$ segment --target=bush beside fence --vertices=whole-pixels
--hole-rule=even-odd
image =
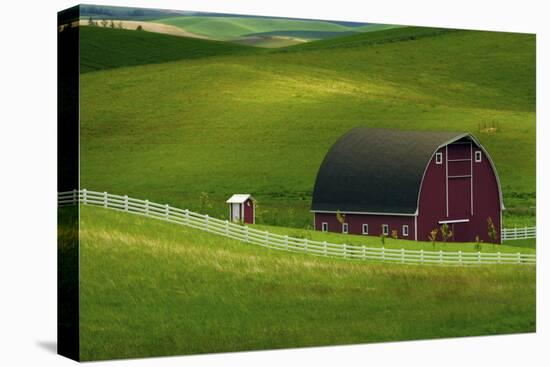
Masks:
[[[378,261],[407,264],[455,265],[460,266],[490,264],[536,264],[536,255],[532,254],[511,253],[498,253],[432,251],[397,249],[392,249],[331,243],[291,237],[258,230],[250,227],[211,217],[184,209],[180,209],[148,201],[110,194],[106,192],[96,192],[83,189],[58,193],[58,206],[79,204],[97,206],[113,209],[179,224],[253,244],[272,249],[304,253],[320,256],[343,258],[353,260],[361,260]]]

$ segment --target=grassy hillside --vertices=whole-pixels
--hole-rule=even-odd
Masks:
[[[535,187],[535,39],[534,35],[467,31],[437,32],[421,37],[404,37],[406,29],[378,31],[376,37],[395,37],[399,32],[400,41],[373,44],[374,33],[350,37],[338,48],[336,41],[317,41],[319,48],[238,55],[228,55],[83,74],[81,80],[81,187],[90,189],[130,195],[227,218],[226,199],[233,193],[252,193],[259,201],[259,223],[299,227],[311,226],[310,199],[317,170],[328,149],[344,133],[357,125],[404,129],[468,131],[474,133],[490,152],[501,178],[506,208],[505,225],[534,224]],[[484,122],[499,122],[499,131],[491,134],[478,132],[478,125]],[[208,192],[209,200],[201,204],[201,192]],[[410,29],[412,35],[421,31]]]
[[[320,20],[310,20],[275,18],[254,17],[250,16],[229,16],[193,15],[191,16],[179,16],[171,18],[163,18],[158,20],[159,23],[173,25],[185,30],[213,39],[231,41],[262,47],[284,47],[306,41],[343,36],[348,34],[373,31],[396,27],[398,26],[375,24],[366,24],[362,25]],[[286,37],[285,42],[279,37]]]
[[[229,43],[180,37],[156,33],[96,27],[80,27],[81,47],[80,46],[81,73],[104,69],[147,64],[152,64],[184,59],[195,59],[217,55],[246,53],[257,52],[257,49],[245,46]]]
[[[351,262],[271,251],[168,223],[100,208],[82,207],[81,215],[80,274],[80,292],[81,351],[83,360],[120,358],[341,344],[525,332],[535,331],[535,268],[519,266],[491,266],[475,268],[444,268]],[[59,222],[62,229],[66,219],[62,211]]]
[[[349,31],[350,27],[345,26],[326,21],[301,20],[274,18],[248,17],[239,17],[233,16],[229,17],[211,16],[180,16],[178,17],[161,19],[157,22],[174,25],[185,29],[189,31],[207,36],[213,39],[226,40],[230,40],[240,38],[246,35],[263,32],[291,30],[331,31],[335,32],[342,31]]]

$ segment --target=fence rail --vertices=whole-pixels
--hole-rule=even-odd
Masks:
[[[536,227],[524,227],[522,228],[503,228],[502,233],[502,240],[506,240],[527,239],[531,239],[536,238]]]
[[[408,264],[443,265],[456,265],[460,266],[490,264],[536,264],[536,254],[510,253],[457,252],[395,249],[329,243],[325,241],[316,241],[275,234],[196,213],[186,209],[181,209],[148,201],[102,192],[90,191],[83,189],[58,193],[58,206],[81,204],[104,207],[180,224],[187,226],[271,249],[305,253],[319,256],[344,258],[348,259],[378,261]]]

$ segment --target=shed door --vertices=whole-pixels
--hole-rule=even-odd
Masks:
[[[231,214],[232,212],[232,216],[231,220],[234,221],[239,221],[240,219],[240,204],[236,203],[232,203],[232,209]]]

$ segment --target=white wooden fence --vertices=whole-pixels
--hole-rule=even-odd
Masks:
[[[532,254],[510,253],[501,253],[431,251],[382,248],[330,243],[275,234],[203,215],[184,209],[180,209],[151,202],[107,193],[90,191],[85,189],[58,193],[58,206],[81,204],[98,206],[127,212],[180,224],[271,249],[305,253],[319,256],[336,257],[348,259],[378,261],[408,264],[443,265],[460,265],[458,266],[489,264],[536,264],[536,255]]]
[[[536,227],[525,227],[523,228],[503,228],[502,233],[502,240],[506,240],[527,239],[532,239],[536,238]]]

